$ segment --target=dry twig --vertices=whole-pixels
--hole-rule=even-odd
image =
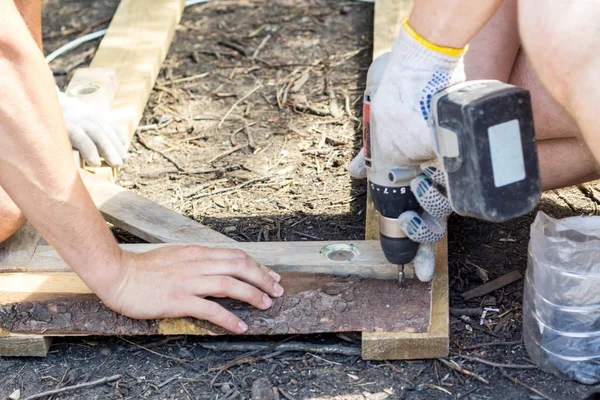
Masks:
[[[223,342],[215,343],[202,343],[200,347],[216,351],[236,351],[245,352],[259,350],[270,350],[284,352],[306,352],[320,354],[337,354],[349,356],[361,356],[361,350],[359,346],[337,345],[336,344],[326,345],[298,342],[266,343]]]
[[[239,104],[245,100],[262,87],[261,85],[258,85],[254,87],[254,88],[241,98],[237,100],[221,119],[217,127],[220,128],[224,122],[233,111]]]
[[[122,375],[112,375],[114,376],[106,377],[90,382],[74,385],[39,393],[25,398],[22,400],[32,400],[41,398],[70,391],[94,386],[119,380],[122,378]]]
[[[479,375],[460,366],[459,364],[452,360],[446,360],[442,358],[440,358],[436,359],[451,369],[473,378],[485,384],[489,384],[489,382],[485,379]]]
[[[504,342],[494,341],[496,342],[481,343],[473,345],[462,347],[459,348],[462,350],[472,350],[477,349],[482,347],[493,346],[511,346],[523,344],[523,342],[521,341],[510,341]]]
[[[546,400],[552,400],[552,399],[543,393],[536,389],[527,385],[521,381],[511,376],[503,370],[501,368],[501,371],[502,375],[514,383],[522,386],[528,390],[532,392]]]
[[[237,145],[232,148],[224,152],[223,152],[209,160],[208,163],[211,163],[217,160],[233,153],[241,149],[242,147],[241,145]]]
[[[537,369],[538,367],[534,365],[518,364],[510,364],[498,363],[483,359],[476,357],[467,356],[463,355],[457,355],[466,360],[480,363],[494,367],[500,368],[517,369]]]
[[[174,165],[179,171],[186,172],[185,168],[179,165],[179,163],[167,154],[160,150],[149,144],[142,135],[138,132],[137,137],[138,135],[138,141],[145,147],[149,150],[153,151],[159,154]]]

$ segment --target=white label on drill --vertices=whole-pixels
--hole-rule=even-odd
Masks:
[[[526,177],[520,131],[519,120],[515,119],[510,121],[489,127],[488,134],[493,172],[494,182],[496,187],[500,187],[520,181]]]

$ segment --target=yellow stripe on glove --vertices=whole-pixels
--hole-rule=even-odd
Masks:
[[[460,57],[467,49],[467,47],[461,48],[456,48],[439,46],[432,43],[418,34],[414,29],[408,22],[408,18],[402,22],[402,28],[414,39],[422,45],[427,48],[436,52],[450,56],[455,57]]]

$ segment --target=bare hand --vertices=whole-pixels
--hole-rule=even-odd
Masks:
[[[273,303],[271,297],[280,297],[283,293],[283,289],[278,283],[281,278],[277,273],[258,263],[241,250],[209,248],[195,245],[187,246],[167,246],[145,253],[138,254],[123,252],[121,259],[121,271],[119,281],[107,295],[98,294],[110,308],[131,318],[146,319],[173,317],[191,317],[209,321],[235,333],[243,333],[248,329],[246,324],[231,312],[214,302],[203,297],[226,297],[246,302],[262,310],[268,309]]]

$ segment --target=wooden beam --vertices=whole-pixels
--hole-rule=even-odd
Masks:
[[[448,354],[449,342],[449,325],[447,239],[443,239],[435,248],[436,260],[436,265],[431,287],[431,308],[430,327],[427,333],[400,333],[386,332],[362,333],[362,351],[363,359],[369,360],[392,359],[410,359],[444,357]],[[377,57],[383,53],[390,50],[400,28],[400,24],[411,12],[413,0],[378,0],[375,4],[373,58]],[[369,192],[367,198],[366,223],[365,236],[367,240],[377,240],[379,236],[378,219]]]
[[[185,5],[185,0],[121,0],[105,36],[101,42],[88,68],[81,68],[76,71],[66,90],[71,95],[100,107],[110,109],[117,123],[127,134],[129,143],[133,137],[162,64],[166,56]],[[116,180],[116,169],[104,164],[100,167],[86,166],[80,159],[80,166],[102,178],[112,181]],[[95,86],[96,90],[89,92]]]
[[[81,175],[83,179],[87,189],[99,210],[107,221],[124,230],[151,243],[189,243],[206,242],[219,243],[235,241],[226,236],[147,199],[117,185],[82,171]]]
[[[355,277],[282,272],[282,283],[287,291],[283,296],[274,300],[273,306],[264,312],[241,302],[228,299],[214,299],[248,323],[249,327],[247,334],[262,335],[356,331],[425,332],[429,325],[429,287],[413,280],[400,289],[396,280],[380,280]],[[25,273],[5,274],[0,284],[0,335],[10,333],[56,335],[77,335],[86,334],[109,335],[198,334],[204,335],[225,334],[224,330],[207,322],[192,319],[134,320],[110,311],[73,272],[56,273]]]
[[[185,5],[185,0],[121,0],[106,34],[100,44],[90,64],[90,68],[116,68],[118,84],[111,106],[113,115],[118,123],[128,134],[131,140],[142,116],[148,98],[167,53]]]
[[[378,241],[356,241],[347,243],[324,241],[303,241],[299,242],[229,242],[217,243],[211,242],[197,243],[208,247],[229,248],[237,248],[242,249],[259,262],[281,272],[319,273],[344,276],[353,275],[366,278],[387,279],[393,280],[397,279],[397,267],[387,262]],[[49,246],[39,246],[28,266],[28,275],[35,276],[34,272],[69,272],[69,268],[56,251]],[[325,246],[353,244],[360,253],[352,261],[336,261],[326,258],[321,251]],[[137,253],[153,250],[168,244],[123,244],[120,248]],[[18,287],[18,281],[23,275],[10,276],[6,274],[0,283],[0,291],[15,291],[10,287]]]
[[[22,335],[13,334],[6,336],[0,336],[0,357],[45,357],[47,354],[52,342],[52,338],[50,337],[35,335]]]

